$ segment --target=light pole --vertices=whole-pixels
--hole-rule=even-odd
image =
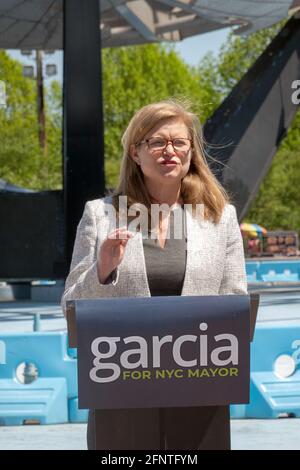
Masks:
[[[36,49],[36,71],[37,93],[37,100],[38,122],[39,143],[44,155],[46,152],[46,139],[45,118],[44,97],[43,74],[42,51]]]
[[[38,124],[39,145],[45,156],[46,154],[46,149],[47,145],[46,138],[45,105],[44,100],[44,88],[43,81],[44,83],[43,68],[43,51],[39,50],[36,50],[35,60],[36,62],[36,72],[37,94],[37,102]],[[34,78],[34,66],[23,66],[23,75],[27,77]],[[47,64],[46,70],[46,74],[48,77],[56,74],[56,65],[52,64]],[[27,55],[30,60],[31,58],[32,51],[21,51],[21,55]],[[48,51],[45,53],[48,55],[52,54],[52,52]]]

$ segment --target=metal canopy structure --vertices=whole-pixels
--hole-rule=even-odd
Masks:
[[[188,37],[231,26],[235,26],[235,34],[249,34],[260,29],[267,27],[292,14],[300,7],[300,0],[274,0],[270,1],[246,0],[126,0],[99,0],[100,13],[99,30],[101,34],[102,47],[113,47],[163,41],[177,41]],[[41,49],[46,50],[63,49],[63,0],[0,0],[0,48],[11,49]]]

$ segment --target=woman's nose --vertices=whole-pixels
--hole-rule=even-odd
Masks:
[[[175,152],[173,146],[171,142],[168,142],[168,143],[164,151],[168,153],[170,153],[174,154]]]

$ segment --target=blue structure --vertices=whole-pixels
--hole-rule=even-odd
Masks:
[[[249,283],[264,282],[300,282],[300,260],[273,260],[271,261],[247,261],[246,266],[247,278]]]
[[[67,348],[67,336],[65,332],[52,333],[35,332],[37,333],[12,333],[2,334],[0,338],[6,344],[6,364],[1,365],[0,386],[0,425],[20,425],[32,420],[37,421],[41,424],[49,424],[69,422],[87,422],[87,410],[78,410],[77,381],[77,365],[76,350]],[[249,405],[237,405],[231,406],[231,418],[277,418],[285,414],[300,417],[300,324],[289,324],[285,326],[258,324],[251,350],[251,380],[250,393],[251,399]],[[273,371],[275,359],[282,354],[287,354],[294,357],[298,365],[294,375],[285,379],[280,379]],[[19,364],[24,362],[34,363],[38,370],[38,378],[30,384],[21,384],[16,377],[16,371]]]
[[[33,420],[43,424],[49,424],[69,422],[87,422],[87,410],[78,410],[77,371],[77,349],[68,349],[67,332],[59,330],[54,332],[14,332],[0,333],[0,425],[20,425]],[[251,350],[250,403],[246,405],[231,405],[231,418],[277,418],[283,416],[300,416],[300,289],[276,293],[266,290],[261,297],[257,326]],[[248,279],[251,283],[284,280],[300,279],[300,264],[299,260],[279,261],[247,261],[247,271]],[[287,355],[293,358],[296,368],[288,378],[282,378],[274,372],[275,361],[282,355]],[[16,374],[17,368],[22,363],[35,364],[39,376],[30,384],[20,383]],[[16,314],[21,315],[22,308],[17,306],[13,311],[13,319]],[[65,328],[65,323],[56,324],[56,328]],[[7,316],[10,310],[7,306],[3,310]],[[51,307],[44,306],[44,310],[50,313]],[[36,313],[36,303],[32,309]],[[23,310],[28,309],[27,303]],[[30,323],[32,318],[27,316]],[[56,309],[54,317],[58,315]],[[7,323],[8,328],[12,323]]]
[[[245,418],[278,418],[282,416],[287,416],[300,417],[300,324],[298,322],[281,325],[269,323],[265,324],[258,324],[251,348],[250,402],[249,405],[235,405],[231,406],[231,417],[240,419]],[[294,373],[290,377],[284,378],[280,378],[274,371],[274,364],[277,358],[282,355],[286,355],[290,356],[294,359],[297,366]]]
[[[68,349],[66,332],[46,332],[22,333],[4,333],[0,335],[0,340],[6,345],[6,363],[0,366],[0,425],[20,425],[28,421],[36,421],[42,424],[49,424],[69,422],[85,422],[87,418],[87,410],[78,410],[77,383],[77,366],[76,351]],[[20,383],[16,374],[17,368],[22,363],[35,364],[38,372],[38,378],[29,384]]]

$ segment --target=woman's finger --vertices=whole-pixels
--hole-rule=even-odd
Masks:
[[[117,240],[124,239],[128,239],[133,237],[134,235],[133,233],[126,230],[127,231],[117,231],[111,232],[108,236],[109,239]]]

